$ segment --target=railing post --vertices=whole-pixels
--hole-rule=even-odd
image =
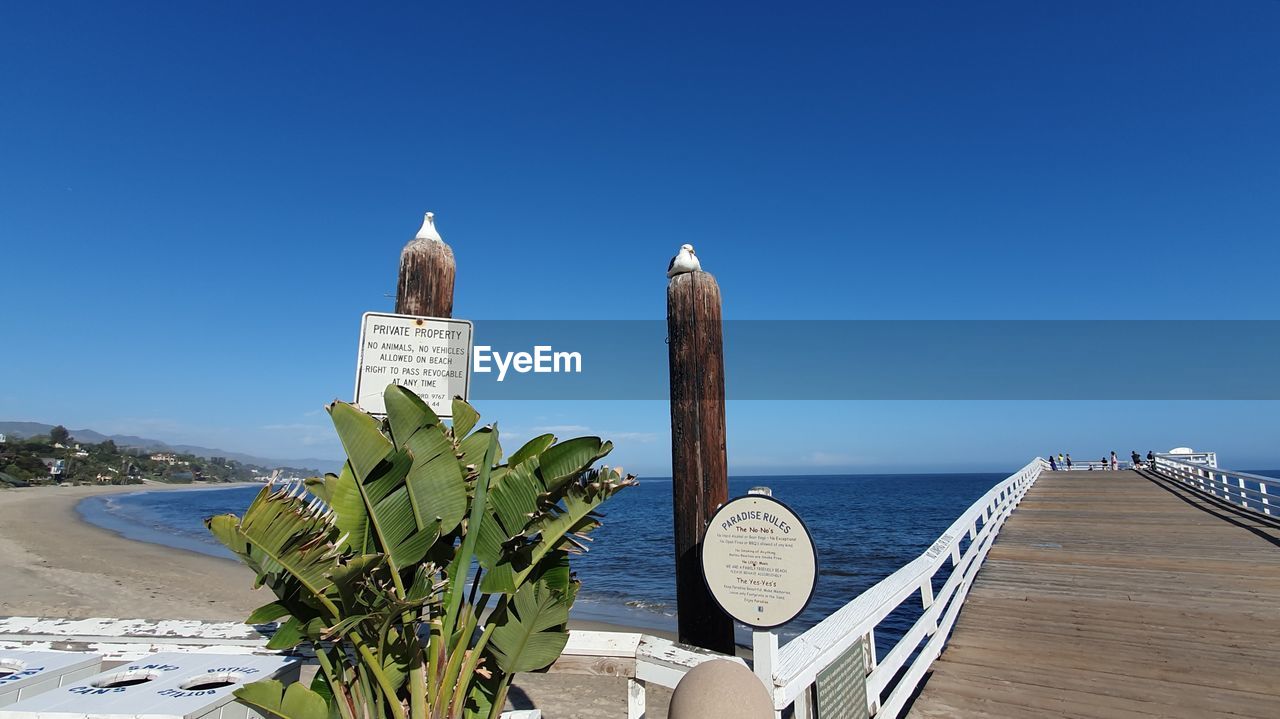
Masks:
[[[1209,458],[1210,464],[1199,464],[1193,461],[1157,456],[1150,466],[1160,476],[1177,481],[1197,492],[1268,516],[1272,514],[1267,480],[1261,477],[1220,468],[1215,462],[1213,453],[1200,453],[1196,455]],[[1248,485],[1251,481],[1256,485],[1256,490]]]
[[[633,677],[628,679],[628,719],[646,719],[646,713],[647,709],[646,700],[646,683]]]
[[[932,587],[932,582],[933,574],[930,574],[921,585],[920,589],[922,605],[922,611],[926,612],[931,608],[934,603],[935,599]],[[931,623],[931,628],[925,633],[931,637],[938,629],[938,623],[936,618]]]
[[[878,661],[875,640],[874,629],[866,634],[865,647],[868,677],[878,667]],[[880,697],[877,692],[874,696],[869,692],[867,697],[870,711],[873,715],[879,712],[880,706]]]
[[[793,719],[814,719],[814,715],[813,704],[810,697],[815,689],[811,686],[800,693],[796,698],[793,707]],[[778,712],[779,717],[782,713]]]
[[[754,672],[768,691],[772,701],[775,686],[773,677],[779,653],[778,635],[771,631],[756,630],[752,632],[753,666]],[[781,710],[775,706],[774,711],[775,719],[781,719]]]

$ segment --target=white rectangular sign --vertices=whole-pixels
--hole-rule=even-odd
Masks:
[[[355,405],[374,415],[385,415],[383,392],[392,382],[411,390],[420,397],[442,418],[451,418],[451,402],[455,396],[468,397],[473,327],[471,321],[369,312],[362,317],[355,390]]]

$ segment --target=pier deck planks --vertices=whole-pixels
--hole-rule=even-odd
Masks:
[[[1280,717],[1280,684],[1273,676],[1280,659],[1280,522],[1242,514],[1182,487],[1126,472],[1045,472],[1004,526],[963,607],[950,642],[934,666],[908,716],[926,719],[961,717]]]

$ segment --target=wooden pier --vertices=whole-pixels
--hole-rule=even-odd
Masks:
[[[965,601],[951,637],[911,707],[909,716],[933,719],[967,717],[1280,717],[1280,613],[1280,522],[1163,479],[1152,479],[1133,471],[1044,472],[1002,528]]]

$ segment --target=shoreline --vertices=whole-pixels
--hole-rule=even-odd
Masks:
[[[219,490],[261,485],[255,481],[223,484],[169,485],[165,484],[16,488],[0,492],[0,615],[54,618],[188,619],[212,621],[241,621],[259,606],[275,599],[269,589],[252,590],[253,572],[238,561],[179,546],[170,546],[132,538],[88,520],[78,508],[83,501],[99,497],[154,492]],[[600,616],[608,610],[592,608],[582,612],[593,616],[570,619],[571,628],[583,630],[637,632],[672,638],[670,631],[643,623],[614,622]]]
[[[120,485],[17,488],[0,492],[0,615],[62,618],[194,619],[216,621],[239,621],[273,597],[268,590],[252,591],[253,571],[236,562],[156,544],[135,541],[84,520],[76,508],[80,501],[94,497],[150,491],[179,491],[222,487],[203,485]]]

